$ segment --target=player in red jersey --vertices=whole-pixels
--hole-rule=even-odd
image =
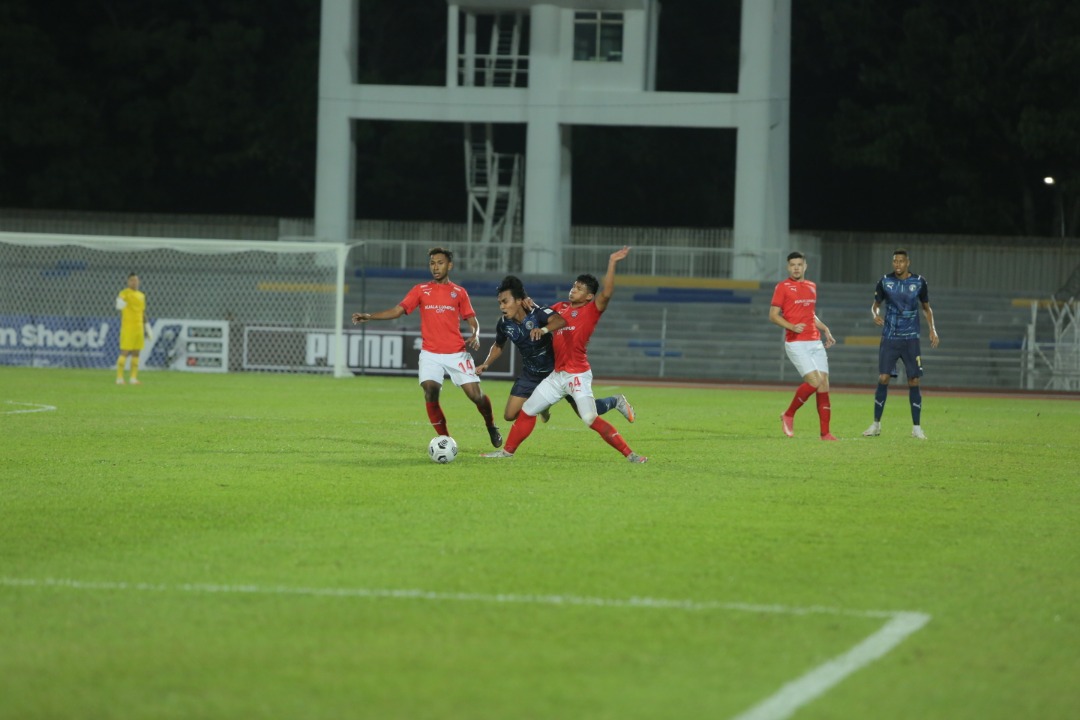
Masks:
[[[511,458],[517,448],[531,433],[536,423],[536,417],[566,396],[573,398],[582,422],[598,434],[632,463],[645,463],[647,458],[632,451],[615,427],[597,415],[592,386],[592,373],[587,356],[587,346],[601,315],[606,309],[613,294],[616,263],[627,257],[630,247],[624,247],[611,254],[602,287],[593,275],[582,275],[578,277],[569,292],[569,301],[556,303],[551,308],[566,320],[566,325],[554,332],[555,370],[540,383],[525,402],[510,431],[504,449],[483,455],[490,458]]]
[[[472,357],[466,350],[466,346],[479,350],[479,324],[465,288],[451,282],[448,276],[453,266],[453,252],[437,246],[429,251],[429,267],[434,280],[414,286],[399,304],[390,309],[374,313],[353,313],[352,318],[354,324],[377,320],[393,320],[420,308],[422,346],[419,361],[419,382],[424,391],[428,416],[437,435],[449,435],[445,416],[439,402],[443,378],[448,375],[454,384],[461,387],[470,400],[475,403],[485,422],[492,445],[497,448],[502,445],[502,437],[494,422],[490,399],[481,390]],[[462,339],[460,320],[465,320],[473,331],[467,343]]]
[[[783,433],[789,437],[793,436],[794,414],[816,391],[821,440],[836,441],[830,430],[831,408],[829,398],[829,373],[826,349],[836,343],[828,328],[816,315],[817,292],[815,283],[805,279],[806,263],[805,256],[797,251],[789,254],[787,260],[789,278],[777,284],[771,303],[769,318],[771,322],[785,329],[785,352],[804,380],[797,390],[790,406],[781,417]]]

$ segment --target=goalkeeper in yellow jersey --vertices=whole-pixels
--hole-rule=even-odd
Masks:
[[[135,385],[141,384],[138,378],[139,362],[145,339],[149,339],[151,335],[150,326],[145,317],[146,299],[144,293],[139,290],[140,280],[137,274],[131,273],[127,280],[127,287],[120,291],[116,299],[116,308],[121,314],[121,325],[119,345],[120,351],[116,366],[116,384],[121,385],[125,384],[124,375],[126,360],[130,355],[130,364],[129,383]]]

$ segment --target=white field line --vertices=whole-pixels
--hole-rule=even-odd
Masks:
[[[800,708],[823,694],[848,676],[885,655],[910,635],[922,628],[931,618],[926,614],[914,612],[898,612],[880,629],[847,651],[812,669],[797,679],[786,684],[778,691],[748,710],[736,716],[733,720],[782,720],[790,717]]]
[[[92,581],[50,578],[39,579],[0,577],[0,587],[29,587],[95,591],[181,592],[207,594],[290,595],[324,597],[415,600],[437,602],[460,602],[668,610],[694,612],[715,610],[792,615],[832,615],[887,620],[882,627],[847,651],[812,669],[732,720],[782,720],[790,717],[801,707],[822,695],[850,675],[882,657],[930,621],[931,617],[923,613],[904,611],[856,610],[819,606],[801,607],[646,597],[608,598],[567,595],[534,595],[437,592],[417,589],[327,588],[194,583],[166,584],[136,582]]]
[[[19,402],[7,400],[2,403],[9,405],[27,406],[32,409],[14,410],[0,410],[0,414],[16,414],[42,412],[49,411],[53,411],[58,409],[54,406],[42,404]]]

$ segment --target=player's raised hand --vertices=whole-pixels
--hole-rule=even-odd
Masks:
[[[352,313],[352,320],[353,324],[361,324],[370,320],[371,320],[371,313]]]
[[[630,250],[630,246],[624,246],[620,249],[611,254],[610,261],[615,262],[621,261],[627,257]]]

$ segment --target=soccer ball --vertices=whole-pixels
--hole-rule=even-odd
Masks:
[[[429,444],[429,456],[434,462],[442,464],[449,463],[455,460],[459,451],[456,442],[451,436],[441,435],[432,439]]]

